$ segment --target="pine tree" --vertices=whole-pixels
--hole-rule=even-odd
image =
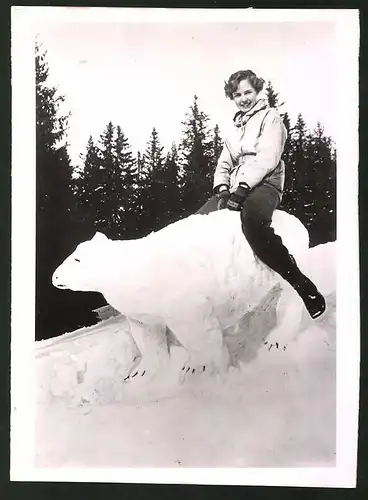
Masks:
[[[36,70],[36,144],[37,170],[37,202],[40,213],[51,214],[52,209],[62,213],[69,208],[71,204],[69,187],[72,183],[72,169],[67,151],[67,144],[65,138],[69,115],[60,115],[59,108],[61,103],[65,101],[65,97],[58,94],[56,87],[49,87],[46,82],[49,74],[49,68],[46,58],[46,51],[42,53],[40,45],[36,43]],[[54,182],[56,175],[58,182]],[[59,165],[54,168],[50,165]]]
[[[137,158],[136,162],[137,166],[137,181],[139,184],[141,177],[141,175],[144,171],[144,154],[143,156],[139,150],[137,153]]]
[[[100,167],[101,161],[98,148],[95,144],[91,135],[88,140],[86,154],[81,156],[83,163],[83,167],[78,178],[76,180],[76,188],[78,203],[78,211],[82,221],[89,224],[94,228],[94,222],[98,217],[97,212],[99,204],[99,191],[102,186],[102,173]]]
[[[298,203],[300,213],[300,208],[303,204],[303,200],[306,190],[309,189],[308,181],[307,177],[308,177],[307,144],[307,137],[308,131],[303,116],[299,112],[295,126],[293,128],[291,137],[292,151],[292,161],[294,165],[295,178],[294,189]]]
[[[176,221],[180,218],[181,212],[181,201],[180,180],[179,169],[178,152],[175,143],[173,143],[171,149],[167,154],[164,166],[164,176],[166,189],[165,198],[167,213],[163,221],[163,225],[165,225]]]
[[[153,127],[144,156],[144,168],[142,174],[141,183],[143,188],[142,192],[143,222],[143,226],[146,231],[151,231],[155,230],[160,226],[168,211],[165,199],[165,190],[166,190],[163,167],[164,168],[163,147],[161,146],[157,130]]]
[[[279,93],[276,93],[271,82],[269,80],[265,89],[265,92],[268,103],[271,108],[275,108],[279,109],[280,108],[285,104],[284,102],[280,103],[279,102]]]
[[[216,124],[214,130],[213,128],[212,136],[209,143],[209,154],[210,176],[210,180],[212,186],[213,184],[213,177],[217,164],[220,155],[223,147],[223,142],[221,138],[218,124]]]
[[[284,208],[288,208],[291,213],[294,213],[293,203],[294,197],[294,191],[296,180],[296,172],[295,163],[293,155],[293,143],[291,135],[292,133],[292,129],[290,120],[289,116],[286,111],[283,115],[283,122],[286,129],[287,135],[282,156],[282,158],[285,164],[285,173],[284,192],[282,206]]]
[[[307,188],[306,183],[306,178],[308,166],[306,154],[307,134],[306,124],[301,114],[298,114],[297,120],[295,126],[290,130],[288,142],[288,158],[285,158],[286,168],[285,188],[281,207],[290,213],[300,218],[304,215],[303,209],[305,192]]]
[[[292,151],[291,137],[292,129],[289,115],[286,111],[282,116],[287,135],[287,137],[284,148],[283,154],[283,158],[285,162],[285,163],[289,163],[290,160],[291,162],[291,149]]]
[[[212,176],[209,146],[209,141],[207,125],[209,118],[206,114],[199,109],[197,96],[194,96],[194,101],[188,113],[186,113],[186,120],[181,123],[184,125],[183,138],[179,147],[181,156],[181,165],[182,173],[181,180],[183,207],[184,214],[189,214],[193,213],[197,210],[208,200],[212,193]]]
[[[120,126],[117,126],[116,131],[115,149],[116,157],[116,170],[121,174],[121,184],[119,185],[118,208],[118,222],[119,226],[116,232],[117,236],[126,238],[137,236],[139,230],[137,222],[138,222],[137,212],[138,208],[138,202],[137,181],[138,177],[137,170],[137,166],[135,161],[127,138],[122,131]]]
[[[101,159],[101,174],[102,178],[100,188],[98,192],[99,202],[96,206],[96,210],[97,216],[95,220],[95,225],[96,229],[103,232],[110,237],[114,237],[114,228],[119,222],[119,211],[120,201],[119,190],[121,183],[121,172],[118,168],[115,159],[114,143],[115,141],[115,127],[110,120],[98,141]]]
[[[91,136],[87,144],[87,150],[84,159],[84,166],[83,171],[78,181],[78,203],[84,220],[97,231],[100,231],[111,237],[112,233],[111,229],[116,211],[112,207],[118,205],[114,196],[114,185],[115,163],[113,147],[114,147],[114,127],[110,121],[101,135],[97,144],[95,144]]]
[[[144,155],[138,150],[136,160],[137,169],[136,190],[136,208],[137,228],[138,232],[143,235],[144,233],[143,222],[145,217],[144,208],[144,203],[146,191],[146,172]]]
[[[72,169],[67,150],[66,134],[69,115],[63,115],[59,107],[66,98],[59,94],[57,88],[48,85],[49,66],[46,58],[47,54],[37,41],[35,48],[36,90],[36,245],[36,339],[47,338],[81,326],[95,322],[95,317],[92,312],[81,308],[81,303],[73,292],[61,291],[52,286],[51,278],[55,269],[71,250],[83,233],[73,224],[72,215],[74,208]],[[84,297],[84,304],[89,299]]]
[[[90,136],[87,146],[87,152],[84,158],[84,169],[78,181],[78,197],[80,209],[83,216],[95,230],[103,232],[110,238],[127,238],[137,234],[137,176],[135,163],[128,140],[120,126],[114,126],[110,120],[105,128],[96,146]]]
[[[307,180],[307,187],[304,199],[304,207],[306,210],[306,222],[310,232],[311,244],[324,243],[328,241],[334,241],[336,237],[336,164],[335,153],[331,137],[325,136],[324,129],[320,122],[316,127],[312,132],[308,134],[307,140],[306,151],[308,165]]]

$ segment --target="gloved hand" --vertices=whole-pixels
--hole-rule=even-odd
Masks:
[[[243,204],[250,191],[250,187],[245,184],[240,184],[235,191],[230,196],[227,203],[227,207],[229,210],[236,211],[241,211],[242,207]]]
[[[228,201],[230,197],[230,193],[228,189],[224,189],[226,190],[223,190],[217,194],[218,201],[217,202],[217,210],[221,210],[226,208],[227,206]]]

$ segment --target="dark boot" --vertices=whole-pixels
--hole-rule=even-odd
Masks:
[[[296,291],[302,299],[311,317],[315,319],[322,315],[326,309],[326,303],[324,298],[312,281],[301,272],[296,263],[294,256],[290,255],[290,259],[289,269],[283,274],[283,278],[290,283],[290,284]]]

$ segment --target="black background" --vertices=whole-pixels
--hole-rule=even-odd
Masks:
[[[11,233],[11,96],[10,73],[10,6],[1,2],[0,11],[0,219],[1,266],[0,271],[0,382],[0,500],[21,499],[57,500],[86,498],[87,500],[120,498],[149,499],[159,498],[163,500],[176,499],[221,499],[230,495],[232,500],[249,498],[254,499],[285,497],[302,499],[307,498],[347,499],[368,497],[368,472],[367,447],[368,443],[367,420],[367,312],[368,308],[366,304],[368,275],[367,268],[367,237],[368,219],[367,212],[368,184],[367,147],[368,143],[367,56],[367,37],[368,11],[366,1],[356,2],[325,1],[321,2],[289,1],[269,2],[261,1],[248,3],[222,0],[202,1],[149,1],[109,3],[85,2],[39,2],[33,5],[74,6],[98,6],[188,8],[244,8],[248,7],[263,8],[360,8],[361,43],[360,52],[360,155],[359,178],[361,306],[361,383],[359,429],[358,472],[356,489],[345,489],[248,487],[177,485],[161,485],[70,483],[29,483],[25,482],[13,483],[9,482],[10,378],[10,271],[11,255],[10,251]],[[343,201],[339,200],[339,207],[343,207]],[[26,1],[19,4],[26,5]]]

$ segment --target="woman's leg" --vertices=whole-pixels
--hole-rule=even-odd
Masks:
[[[305,304],[311,316],[315,318],[321,315],[325,309],[325,300],[314,285],[299,269],[294,258],[283,244],[281,237],[276,234],[271,226],[273,212],[277,207],[279,203],[279,195],[276,189],[271,186],[266,185],[262,185],[255,188],[246,199],[241,212],[242,230],[254,252],[263,262],[283,277],[297,292],[301,297]]]

